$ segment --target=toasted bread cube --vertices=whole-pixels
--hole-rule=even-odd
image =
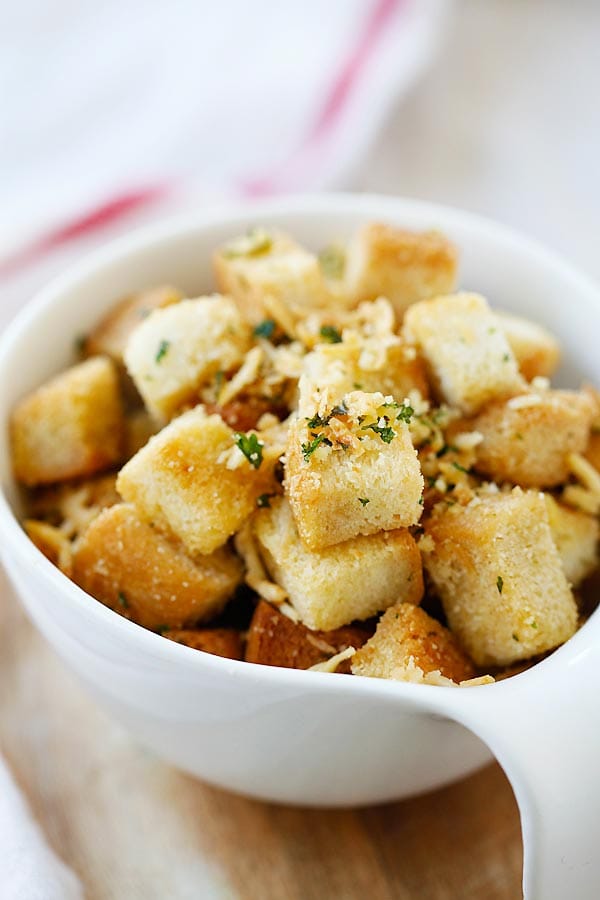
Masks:
[[[119,365],[124,365],[124,351],[130,335],[147,316],[156,309],[162,308],[178,302],[184,297],[176,288],[168,285],[160,286],[138,292],[126,297],[110,308],[108,312],[100,321],[86,338],[83,349],[86,356],[103,354],[109,356]]]
[[[171,640],[182,644],[196,650],[231,659],[241,660],[243,656],[243,645],[241,632],[232,628],[206,628],[202,629],[167,630],[162,635]]]
[[[418,233],[379,223],[371,223],[362,228],[355,236],[348,249],[345,281],[348,294],[357,302],[374,300],[380,296],[385,296],[393,305],[398,321],[402,321],[406,309],[415,302],[441,294],[450,293],[455,287],[457,267],[457,253],[455,247],[442,235],[433,231]]]
[[[234,302],[228,297],[215,295],[184,301],[152,312],[132,333],[125,350],[125,360],[127,368],[148,409],[159,419],[168,418],[185,404],[197,402],[199,389],[213,379],[218,371],[229,372],[240,366],[251,343],[250,329],[242,319]]]
[[[325,414],[326,423],[321,427],[312,427],[316,419],[301,418],[290,427],[285,466],[285,486],[301,538],[308,549],[317,550],[363,535],[392,530],[416,524],[422,512],[421,499],[424,484],[417,455],[406,422],[397,420],[398,408],[386,403],[382,394],[367,394],[356,391],[344,396],[344,407],[334,407],[332,411],[341,410],[341,415]]]
[[[66,574],[70,576],[71,568],[71,544],[67,536],[58,528],[46,522],[33,519],[24,520],[23,526],[29,538],[48,560],[58,567]]]
[[[359,342],[345,342],[331,344],[320,344],[303,359],[302,392],[302,406],[307,408],[318,403],[319,395],[328,390],[333,398],[341,401],[345,394],[358,390],[368,393],[380,393],[401,402],[416,391],[424,400],[429,397],[429,389],[425,367],[422,359],[416,355],[413,348],[407,346],[398,339],[393,338],[387,343],[381,342],[376,366],[372,366]]]
[[[550,377],[555,371],[560,361],[560,345],[553,335],[540,325],[527,319],[504,312],[496,310],[495,315],[500,327],[505,335],[518,364],[520,372],[529,383],[536,377]]]
[[[95,473],[115,465],[121,459],[124,428],[124,419],[117,374],[114,364],[106,357],[94,357],[61,373],[24,398],[14,409],[11,422],[11,434],[14,471],[18,480],[28,486],[54,483]]]
[[[207,415],[201,406],[177,418],[150,440],[124,467],[119,474],[117,488],[122,497],[135,505],[141,517],[166,534],[178,538],[192,555],[211,553],[226,542],[252,512],[260,495],[274,493],[279,488],[273,472],[277,459],[266,447],[258,469],[235,446],[235,434],[218,415]]]
[[[556,502],[551,495],[545,495],[551,531],[560,556],[567,579],[572,587],[576,588],[595,570],[599,563],[598,546],[600,531],[597,519],[582,512],[570,509]]]
[[[573,391],[549,390],[541,392],[525,394],[504,402],[492,403],[472,421],[472,428],[484,437],[476,448],[477,457],[476,469],[497,481],[507,481],[525,487],[553,487],[567,480],[570,473],[567,461],[568,453],[583,453],[588,442],[594,411],[593,403],[587,394]]]
[[[353,674],[374,677],[404,680],[407,667],[415,666],[424,674],[437,672],[457,683],[474,677],[476,673],[472,663],[463,651],[450,631],[420,608],[408,603],[397,603],[385,612],[378,623],[375,635],[352,657],[351,666]]]
[[[96,599],[123,615],[150,629],[181,628],[209,619],[220,611],[241,580],[242,566],[237,557],[225,547],[210,555],[191,560],[180,544],[170,541],[149,525],[139,519],[133,505],[119,504],[103,511],[90,525],[75,547],[72,574],[73,580]]]
[[[245,318],[254,325],[272,317],[273,306],[265,298],[296,313],[300,313],[327,305],[329,295],[320,265],[317,257],[303,248],[286,235],[257,229],[218,249],[214,256],[214,269],[218,289],[234,298]]]
[[[312,630],[332,630],[357,620],[364,620],[386,608],[399,599],[418,605],[423,593],[422,569],[420,555],[413,537],[404,529],[357,538],[319,551],[308,550],[299,538],[290,507],[286,498],[272,498],[270,508],[259,510],[255,518],[255,532],[265,564],[273,580],[283,587],[304,624]]]
[[[431,377],[442,399],[469,415],[474,414],[491,400],[511,396],[523,390],[525,383],[518,371],[517,362],[505,336],[485,299],[477,294],[459,293],[416,303],[407,311],[404,328],[405,336],[414,343],[427,362]]]
[[[507,665],[554,648],[572,636],[577,626],[577,610],[551,530],[544,495],[516,488],[509,494],[500,493],[478,496],[466,507],[456,505],[437,511],[425,525],[426,534],[433,539],[433,549],[427,539],[421,545],[425,566],[440,596],[451,629],[474,661],[480,666]]]
[[[600,434],[594,430],[590,435],[589,440],[584,455],[586,459],[590,462],[592,466],[600,472]]]
[[[245,661],[266,665],[300,669],[306,669],[325,660],[350,647],[360,648],[369,638],[373,630],[360,626],[346,626],[330,631],[312,631],[302,624],[295,622],[265,601],[259,601],[250,624],[247,639]],[[349,671],[347,663],[344,670]]]
[[[156,421],[144,408],[140,408],[133,411],[127,416],[125,424],[125,438],[124,461],[128,460],[140,450],[159,429],[159,426]]]

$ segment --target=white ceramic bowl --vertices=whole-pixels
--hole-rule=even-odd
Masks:
[[[0,402],[1,438],[0,553],[32,619],[94,696],[142,742],[169,762],[218,786],[273,801],[307,805],[346,806],[392,800],[437,787],[475,770],[490,758],[489,744],[511,779],[521,811],[525,846],[526,896],[540,900],[599,897],[596,839],[599,818],[597,762],[600,753],[599,652],[599,621],[596,615],[570,642],[534,669],[496,685],[459,690],[257,666],[215,657],[175,644],[128,621],[96,602],[54,568],[30,542],[18,524],[18,498],[12,481],[6,424],[14,401],[72,360],[73,344],[121,294],[156,283],[173,281],[192,296],[212,288],[210,256],[215,245],[256,223],[280,227],[315,249],[336,237],[345,237],[366,220],[378,219],[414,228],[440,228],[461,248],[461,286],[482,292],[495,304],[538,320],[559,335],[567,351],[562,382],[576,384],[582,375],[600,383],[596,330],[600,299],[593,285],[539,246],[481,218],[450,209],[403,200],[371,196],[320,195],[212,211],[135,233],[90,257],[43,291],[18,317],[0,341]]]

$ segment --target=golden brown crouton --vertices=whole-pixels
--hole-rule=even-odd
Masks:
[[[540,325],[523,318],[501,311],[496,310],[494,314],[500,326],[506,337],[518,364],[521,373],[527,381],[532,381],[536,377],[550,377],[556,369],[560,361],[560,347],[553,335]]]
[[[331,630],[358,620],[367,619],[399,599],[418,604],[423,592],[421,561],[415,541],[406,530],[391,531],[354,539],[319,551],[308,550],[299,538],[289,504],[285,498],[272,498],[270,508],[258,510],[254,522],[255,532],[264,561],[273,580],[284,588],[304,624],[314,630]]]
[[[449,626],[474,661],[481,666],[510,664],[553,648],[567,640],[577,628],[577,609],[551,532],[544,495],[515,488],[511,493],[481,494],[467,506],[439,507],[425,526],[427,537],[420,545],[424,563],[441,598]]]
[[[193,649],[230,659],[242,660],[243,656],[242,636],[240,631],[230,628],[206,628],[202,629],[168,630],[163,633],[164,637],[187,646]]]
[[[490,404],[472,423],[472,428],[484,437],[477,447],[476,469],[497,481],[507,481],[526,487],[551,487],[566,481],[570,473],[567,461],[568,454],[583,452],[588,442],[594,409],[588,394],[572,391],[547,390],[539,393],[523,394],[508,401]]]
[[[594,468],[600,472],[600,433],[593,431],[590,435],[588,443],[584,453],[585,458],[589,461]]]
[[[95,327],[86,339],[84,345],[85,356],[104,354],[111,357],[117,364],[123,365],[123,357],[126,344],[132,332],[150,313],[156,309],[171,305],[182,299],[183,295],[174,286],[163,285],[135,293],[125,298],[110,308],[108,312]]]
[[[461,293],[422,301],[410,307],[405,317],[404,332],[406,339],[413,342],[428,364],[431,377],[442,399],[469,415],[474,414],[491,400],[511,396],[522,391],[526,385],[518,370],[517,362],[507,340],[486,300],[477,294]]]
[[[134,411],[127,415],[125,425],[125,445],[123,457],[125,462],[139,451],[157,431],[159,426],[157,425],[156,421],[145,409],[141,408]]]
[[[545,495],[551,531],[561,559],[567,580],[575,588],[594,571],[598,564],[598,542],[600,535],[599,525],[597,519],[582,512],[570,509],[558,503],[549,495]]]
[[[202,407],[197,407],[174,420],[147,443],[124,467],[119,474],[117,488],[123,498],[134,504],[142,518],[155,524],[158,529],[179,539],[191,554],[210,553],[226,542],[255,509],[259,496],[275,492],[279,488],[274,476],[274,469],[279,454],[257,444],[250,460],[237,448],[235,434],[218,415],[207,416]],[[259,438],[252,436],[237,439],[254,446]]]
[[[96,599],[125,616],[150,629],[180,628],[209,619],[220,611],[241,580],[242,565],[230,550],[223,548],[211,555],[192,560],[179,544],[170,541],[149,525],[141,521],[130,504],[119,504],[104,511],[94,520],[76,546],[73,557],[73,580]]]
[[[21,400],[13,411],[11,429],[13,462],[16,479],[29,486],[58,482],[91,474],[106,469],[119,462],[122,452],[124,421],[117,374],[113,363],[106,357],[94,357],[61,373]]]
[[[174,305],[154,311],[133,331],[125,350],[126,366],[149,411],[159,419],[170,417],[185,404],[197,402],[199,389],[213,379],[218,372],[227,373],[240,366],[251,343],[251,333],[249,327],[242,319],[236,306],[230,298],[218,295],[181,301]]]
[[[417,523],[423,510],[420,501],[423,489],[423,478],[407,424],[398,416],[409,415],[406,407],[387,402],[382,394],[367,394],[357,391],[345,395],[343,405],[316,414],[308,420],[302,417],[290,428],[286,455],[285,484],[300,535],[306,547],[316,550],[362,535],[406,527]]]
[[[46,522],[32,519],[26,519],[23,524],[24,529],[31,540],[35,545],[53,564],[61,569],[66,574],[70,576],[71,570],[71,545],[67,536],[58,528]]]
[[[396,311],[397,319],[401,321],[406,309],[414,302],[441,294],[450,293],[455,287],[457,264],[457,252],[453,245],[442,235],[436,232],[413,232],[388,225],[372,223],[362,228],[354,238],[348,249],[345,280],[347,292],[356,302],[374,300],[381,295],[388,298]]]
[[[408,603],[397,603],[386,611],[380,619],[374,636],[352,657],[351,666],[353,674],[404,680],[404,673],[407,666],[414,665],[424,674],[437,672],[457,683],[470,679],[476,675],[473,665],[450,631],[420,608]]]
[[[327,659],[349,647],[359,648],[367,641],[372,633],[372,629],[359,626],[347,626],[330,631],[312,631],[300,623],[293,622],[290,618],[265,601],[260,601],[255,610],[248,632],[245,657],[246,661],[266,665],[300,669],[306,669]],[[343,668],[347,672],[350,667],[346,664]]]
[[[256,229],[218,249],[213,258],[216,281],[220,291],[233,297],[245,318],[255,325],[266,319],[275,318],[285,331],[286,312],[299,313],[324,306],[328,301],[329,295],[317,257],[303,248],[286,235]],[[278,314],[278,306],[283,308],[282,318]]]

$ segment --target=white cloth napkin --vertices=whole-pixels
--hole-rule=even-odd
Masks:
[[[0,322],[2,326],[45,279],[93,244],[141,219],[203,200],[339,186],[366,153],[389,112],[431,58],[448,0],[303,0],[302,4],[273,0],[225,0],[213,5],[190,0],[106,0],[102,3],[77,3],[72,0],[21,0],[0,10],[0,197],[0,283],[3,295]],[[0,758],[0,899],[5,900],[70,900],[84,896],[77,877],[52,853]]]

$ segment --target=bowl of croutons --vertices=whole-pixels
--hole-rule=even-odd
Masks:
[[[95,696],[141,740],[166,760],[214,784],[273,801],[328,806],[381,802],[427,790],[462,776],[488,761],[490,746],[511,777],[523,816],[528,897],[590,896],[582,866],[590,854],[592,761],[600,748],[600,719],[595,700],[600,468],[600,369],[594,328],[600,309],[595,286],[539,246],[475,215],[417,202],[370,196],[321,196],[268,201],[209,212],[148,228],[99,251],[49,286],[17,318],[0,341],[2,441],[1,555],[32,619]]]

